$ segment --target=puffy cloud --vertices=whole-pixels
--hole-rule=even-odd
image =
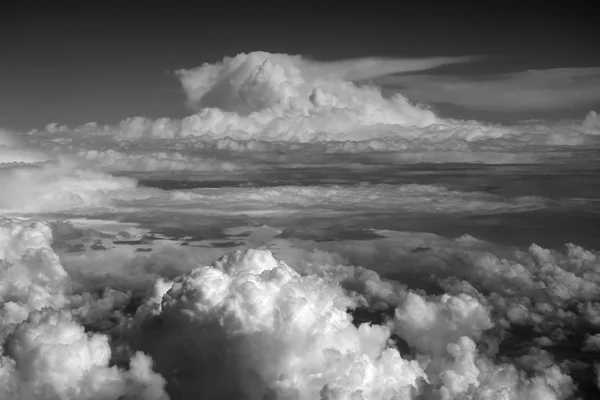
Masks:
[[[0,394],[3,399],[11,400],[42,399],[127,399],[168,400],[164,389],[165,380],[152,371],[152,361],[143,353],[137,353],[130,359],[130,368],[125,370],[110,366],[111,356],[109,337],[95,333],[88,333],[73,317],[78,314],[71,309],[72,299],[69,295],[72,285],[56,254],[52,249],[52,228],[42,221],[2,219],[0,225],[0,299],[1,306],[0,339],[3,349],[0,353]]]
[[[457,342],[463,336],[478,339],[483,331],[492,328],[492,323],[488,311],[477,300],[465,294],[457,296],[443,295],[438,302],[428,302],[416,293],[409,293],[402,305],[395,309],[395,316],[396,328],[400,336],[423,353],[430,353],[437,356],[446,352],[448,344]]]
[[[234,396],[241,398],[261,398],[270,391],[275,398],[293,397],[305,399],[320,397],[338,399],[351,397],[372,399],[394,397],[407,398],[423,373],[416,362],[402,359],[397,351],[385,345],[391,331],[383,326],[353,325],[346,309],[353,306],[354,300],[344,294],[340,288],[315,277],[302,277],[284,263],[276,260],[267,250],[250,250],[225,256],[211,267],[201,267],[175,280],[162,299],[161,311],[152,319],[142,319],[138,335],[143,348],[147,348],[156,360],[158,371],[172,371],[171,382],[178,382],[171,390],[187,399],[201,394],[207,398]],[[230,377],[224,381],[216,380],[221,376]],[[186,351],[188,362],[180,357]],[[184,368],[176,372],[173,367]]]
[[[201,109],[197,114],[182,120],[182,133],[186,135],[222,137],[229,136],[246,139],[257,138],[267,138],[271,140],[291,140],[308,141],[318,139],[320,132],[326,132],[329,139],[336,138],[358,140],[373,136],[375,132],[360,131],[360,127],[380,125],[425,126],[434,123],[436,119],[432,112],[409,104],[405,98],[398,96],[390,100],[384,99],[379,90],[373,87],[360,87],[332,76],[314,76],[303,68],[300,58],[286,55],[257,52],[224,59],[222,63],[204,65],[196,69],[178,71],[190,102],[197,103]]]
[[[407,162],[566,162],[587,145],[597,143],[597,115],[592,112],[581,122],[549,126],[531,121],[510,127],[444,119],[400,96],[387,100],[377,88],[351,82],[386,73],[429,68],[461,60],[356,60],[325,64],[286,55],[260,52],[240,55],[179,73],[190,100],[199,112],[183,120],[130,118],[112,127],[92,123],[71,129],[57,124],[25,134],[0,133],[0,208],[3,213],[43,213],[54,219],[76,217],[69,222],[0,219],[0,399],[165,399],[168,392],[173,398],[342,399],[417,398],[426,400],[520,398],[566,399],[573,395],[579,371],[591,372],[591,362],[577,361],[581,350],[594,350],[600,321],[597,298],[600,294],[599,254],[570,243],[563,252],[532,245],[521,249],[496,245],[465,235],[454,240],[427,233],[375,230],[375,225],[407,230],[486,216],[499,220],[511,213],[580,209],[581,199],[492,194],[472,175],[464,186],[444,178],[429,184],[407,184],[424,170],[396,167]],[[131,175],[154,178],[163,175],[171,180],[161,189],[141,186]],[[86,221],[81,218],[100,213],[99,218],[129,222]],[[366,240],[348,240],[344,228],[364,236]]]
[[[373,165],[373,161],[395,164],[427,162],[526,163],[563,162],[573,156],[570,152],[591,145],[597,145],[599,136],[593,111],[584,121],[549,125],[533,121],[507,126],[441,118],[427,107],[413,104],[403,95],[386,98],[377,87],[354,82],[389,72],[425,69],[450,63],[468,61],[472,58],[448,58],[413,60],[367,59],[322,63],[291,55],[254,52],[225,58],[221,61],[177,72],[190,102],[195,104],[196,113],[182,119],[131,117],[113,126],[90,123],[71,128],[54,123],[19,136],[28,148],[40,148],[53,156],[76,153],[91,168],[99,168],[108,172],[132,173],[189,172],[235,176],[265,169],[281,170],[281,166],[302,166],[331,165],[331,155],[361,154],[366,165]],[[35,155],[13,148],[10,162],[45,160],[49,155]],[[7,151],[0,146],[0,155]]]
[[[59,308],[65,306],[66,302],[64,291],[68,277],[57,256],[51,248],[52,234],[51,227],[42,221],[23,221],[12,219],[0,218],[0,227],[0,338],[2,334],[2,328],[25,320],[31,311],[40,310],[46,307]]]
[[[6,341],[5,346],[8,350],[6,355],[13,360],[8,361],[13,369],[7,372],[13,374],[12,379],[18,383],[11,388],[10,399],[93,399],[129,399],[140,398],[150,400],[168,400],[164,388],[164,379],[151,370],[152,362],[141,352],[132,357],[129,371],[122,371],[115,367],[109,367],[111,352],[107,337],[99,334],[86,334],[83,327],[73,322],[68,312],[32,312],[26,322],[19,325]]]
[[[463,287],[463,293],[428,296],[422,291],[406,290],[412,281],[388,282],[372,270],[347,265],[345,252],[304,252],[290,248],[286,254],[294,260],[294,269],[263,248],[232,252],[209,266],[196,267],[178,277],[160,278],[165,273],[154,263],[156,282],[130,322],[123,311],[134,300],[126,293],[107,289],[100,297],[90,293],[74,294],[71,279],[82,281],[87,269],[69,278],[51,247],[53,227],[42,222],[7,220],[2,258],[8,261],[9,268],[35,262],[61,273],[30,276],[21,280],[34,283],[41,276],[48,276],[37,283],[52,301],[31,304],[5,327],[1,380],[7,399],[17,399],[29,392],[32,396],[62,396],[69,399],[88,398],[164,398],[163,385],[174,398],[234,396],[238,398],[283,398],[294,395],[298,398],[388,398],[394,394],[403,399],[419,394],[425,399],[490,398],[503,394],[512,398],[569,398],[574,383],[549,360],[528,379],[513,365],[496,361],[502,336],[492,324],[491,313],[511,312],[500,307],[492,295],[482,296],[486,287],[504,288],[503,296],[509,300],[513,285],[523,285],[513,277],[526,271],[509,265],[484,271],[475,263],[471,269],[441,269],[429,260],[420,267],[424,274],[436,273],[440,281],[454,274],[473,281],[474,288]],[[550,299],[578,298],[575,291],[566,296],[555,284],[575,288],[557,266],[593,281],[595,254],[572,245],[565,256],[532,245],[528,259],[539,266],[537,291],[546,286]],[[395,313],[380,322],[354,323],[351,315],[357,307],[376,306],[382,302],[395,308]],[[484,242],[466,238],[457,241],[457,247],[474,252],[487,246]],[[398,340],[405,341],[411,350],[409,354],[396,350]],[[68,361],[69,371],[57,375],[57,363]],[[69,238],[74,232],[56,226],[53,230]],[[492,275],[501,274],[510,280],[493,282]],[[30,292],[13,301],[27,304]],[[8,285],[19,285],[14,275],[8,275]],[[134,287],[137,278],[125,283],[123,289]],[[185,260],[175,258],[165,264],[182,264]],[[137,351],[148,353],[155,362],[156,373],[149,358]],[[103,323],[115,318],[122,320],[116,325]],[[530,315],[541,311],[531,304]],[[82,324],[99,333],[86,333]],[[527,304],[513,291],[517,303]],[[35,257],[36,252],[47,254],[46,258]],[[479,255],[489,264],[490,255]],[[123,360],[111,367],[114,358]],[[119,285],[107,278],[104,283]],[[537,285],[529,278],[527,285]]]
[[[326,62],[311,61],[299,56],[254,52],[225,58],[222,63],[209,64],[190,70],[181,70],[177,72],[191,104],[202,107],[215,107],[225,111],[235,111],[241,114],[248,114],[269,107],[298,108],[306,111],[315,106],[329,105],[338,108],[352,104],[358,106],[360,100],[352,100],[350,96],[371,95],[368,91],[343,82],[366,80],[379,76],[394,73],[424,70],[454,63],[473,61],[476,57],[439,57],[420,59],[386,59],[368,58]],[[378,99],[382,106],[386,104],[382,99]],[[374,101],[378,98],[370,96]]]
[[[479,352],[478,343],[491,343],[489,333],[492,324],[488,308],[475,298],[465,294],[428,299],[412,292],[400,297],[393,324],[352,324],[347,310],[358,306],[357,299],[341,289],[338,283],[357,275],[347,274],[341,266],[317,277],[305,269],[299,274],[265,250],[234,251],[208,267],[200,267],[172,281],[159,280],[145,305],[140,307],[131,336],[135,348],[148,349],[157,363],[157,368],[170,383],[169,390],[175,397],[192,398],[202,393],[207,399],[231,395],[240,398],[288,398],[386,398],[410,398],[418,394],[428,399],[489,398],[503,395],[509,398],[532,398],[567,399],[572,393],[572,379],[552,364],[528,380],[513,365],[496,363],[492,357],[497,349],[488,354]],[[391,327],[414,349],[412,362],[392,346]],[[373,276],[365,282],[384,287],[384,283]],[[218,380],[217,376],[236,377],[225,382]],[[342,280],[330,279],[344,275]]]
[[[594,111],[590,111],[586,116],[583,122],[582,123],[583,126],[587,128],[592,132],[596,133],[600,132],[600,116]]]

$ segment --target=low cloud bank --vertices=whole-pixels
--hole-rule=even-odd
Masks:
[[[317,398],[340,399],[420,398],[427,399],[472,399],[519,398],[568,399],[574,392],[573,380],[553,361],[526,377],[518,365],[497,358],[499,333],[507,327],[492,321],[493,305],[478,292],[435,295],[381,279],[377,273],[358,267],[330,264],[321,256],[315,273],[308,273],[310,264],[293,268],[264,248],[233,251],[209,266],[199,266],[173,279],[159,278],[141,303],[131,311],[130,294],[109,290],[100,295],[85,291],[66,273],[51,245],[53,235],[51,226],[43,221],[4,219],[0,224],[0,256],[3,260],[0,293],[2,307],[0,380],[4,398],[143,399],[192,398],[221,398],[225,396],[247,399]],[[381,322],[363,323],[353,320],[352,311],[384,302],[395,311]],[[594,263],[598,260],[581,249],[568,257]],[[532,252],[556,269],[557,261],[540,249]],[[560,298],[559,293],[550,291],[551,298]],[[102,325],[108,334],[98,331]]]

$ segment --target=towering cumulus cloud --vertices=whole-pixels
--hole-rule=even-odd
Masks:
[[[411,153],[415,160],[427,159],[427,154],[437,150],[436,156],[468,161],[494,158],[504,162],[545,159],[549,153],[539,150],[578,146],[597,145],[600,136],[592,114],[583,121],[551,125],[534,122],[505,126],[438,117],[429,107],[411,102],[400,93],[386,97],[378,87],[359,83],[382,74],[423,70],[450,63],[470,61],[470,58],[437,58],[421,60],[392,60],[364,59],[333,62],[317,62],[293,55],[253,52],[225,58],[219,62],[177,72],[188,101],[195,113],[182,119],[130,117],[113,126],[91,123],[71,128],[54,123],[47,126],[45,130],[28,132],[26,140],[53,151],[76,151],[78,155],[102,168],[120,169],[127,171],[174,170],[207,171],[216,172],[247,168],[248,163],[237,164],[228,156],[233,152],[251,159],[250,164],[256,164],[256,152],[261,153],[260,161],[274,161],[274,154],[305,152],[317,157],[329,154],[388,152]],[[123,154],[136,156],[127,162]]]
[[[177,72],[193,114],[182,119],[132,117],[113,125],[88,124],[70,128],[53,122],[41,130],[0,134],[0,400],[194,400],[198,399],[283,400],[561,400],[597,398],[600,344],[600,255],[595,251],[600,193],[595,183],[600,135],[598,115],[552,124],[534,120],[510,126],[442,118],[428,106],[414,103],[400,94],[388,98],[378,87],[360,83],[375,77],[429,69],[473,58],[438,58],[419,60],[367,59],[319,62],[293,55],[253,52]]]
[[[154,355],[160,368],[170,372],[175,365],[186,369],[176,373],[174,381],[179,382],[174,391],[185,398],[198,396],[240,398],[297,398],[305,399],[318,398],[339,399],[351,397],[369,399],[392,398],[408,398],[414,393],[419,379],[427,379],[417,362],[403,359],[397,350],[385,345],[391,333],[389,327],[362,325],[356,328],[345,310],[355,306],[355,300],[343,293],[340,287],[316,277],[302,277],[283,262],[278,262],[266,249],[232,253],[220,260],[212,267],[201,267],[174,281],[152,321],[145,315],[140,331],[144,347],[157,350],[159,342],[167,343]],[[185,350],[190,361],[182,365],[180,357]],[[160,319],[160,329],[152,329]]]
[[[323,132],[346,139],[356,127],[378,125],[427,126],[435,121],[434,113],[409,104],[405,97],[399,96],[391,100],[384,99],[377,88],[359,87],[332,74],[309,68],[302,58],[279,54],[251,53],[225,59],[222,63],[214,65],[209,64],[192,70],[181,70],[179,74],[190,103],[203,109],[197,120],[189,119],[187,129],[193,132],[211,130],[215,133],[221,132],[233,121],[231,117],[236,114],[240,119],[236,128],[247,134],[262,131],[261,136],[265,134],[279,140],[291,139],[291,134],[302,140]],[[200,121],[209,123],[208,127],[200,126]]]

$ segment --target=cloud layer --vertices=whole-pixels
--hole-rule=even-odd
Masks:
[[[406,96],[413,100],[429,103],[450,103],[469,109],[502,112],[552,111],[565,109],[596,106],[600,101],[600,68],[592,67],[588,68],[561,68],[541,70],[533,70],[472,78],[446,75],[392,75],[379,78],[377,82],[385,86],[396,87]]]
[[[178,73],[195,114],[181,120],[132,117],[112,127],[91,123],[71,128],[57,124],[26,133],[0,132],[0,314],[0,400],[60,400],[274,399],[564,400],[585,396],[598,381],[595,361],[599,349],[600,257],[597,251],[570,243],[558,250],[531,243],[521,248],[509,237],[503,245],[476,238],[461,230],[490,224],[496,231],[515,219],[520,233],[533,224],[554,236],[558,217],[597,219],[597,195],[589,162],[598,159],[599,119],[594,111],[581,120],[549,125],[532,121],[509,127],[441,118],[426,106],[414,104],[401,95],[386,99],[378,88],[353,82],[391,73],[423,70],[472,58],[412,60],[358,60],[324,63],[288,55],[259,52],[239,55]],[[460,237],[433,235],[433,229],[461,229]],[[564,184],[550,189],[532,178]]]
[[[101,296],[85,291],[66,273],[51,246],[53,227],[41,221],[6,219],[1,222],[2,287],[2,338],[4,342],[0,375],[4,398],[130,399],[166,399],[165,387],[172,398],[288,398],[377,399],[381,398],[472,399],[516,398],[568,399],[573,393],[573,381],[559,365],[546,355],[543,365],[504,357],[498,341],[514,326],[538,326],[539,342],[546,346],[566,339],[556,336],[543,338],[556,320],[565,332],[573,329],[573,317],[559,313],[566,301],[581,304],[580,318],[596,321],[585,304],[595,296],[597,255],[572,245],[564,255],[532,246],[525,265],[502,261],[482,249],[485,243],[466,238],[456,241],[454,251],[467,251],[474,256],[463,276],[455,269],[442,270],[431,258],[415,255],[424,264],[411,270],[425,275],[436,272],[436,279],[449,293],[435,296],[409,287],[410,276],[393,283],[382,278],[375,271],[343,264],[344,251],[306,252],[299,248],[284,250],[283,257],[292,257],[293,268],[264,248],[233,251],[210,265],[195,267],[179,276],[158,279],[134,312],[127,312],[129,294],[106,290]],[[385,305],[394,311],[380,322],[362,323],[351,316],[355,309]],[[109,333],[85,333],[101,326]],[[518,368],[526,368],[531,374],[527,378]],[[541,326],[536,317],[546,312]],[[585,275],[587,284],[577,284]]]
[[[600,136],[593,111],[585,119],[549,125],[534,121],[508,126],[441,118],[426,106],[412,103],[402,93],[387,99],[378,87],[353,82],[393,72],[427,69],[452,63],[469,61],[473,58],[440,58],[416,60],[362,59],[326,63],[308,60],[299,56],[254,52],[225,58],[219,62],[177,72],[184,90],[196,113],[182,119],[131,117],[115,125],[101,125],[92,122],[78,127],[69,127],[54,123],[41,130],[35,130],[19,136],[24,143],[54,153],[76,154],[93,167],[112,172],[188,171],[193,172],[231,173],[260,169],[273,162],[300,162],[311,157],[321,162],[331,154],[360,154],[396,152],[401,163],[439,160],[477,162],[492,160],[497,163],[524,162],[546,162],[559,150],[597,146]],[[426,84],[435,76],[389,75],[380,79],[402,79],[425,83],[408,89],[431,91],[435,96],[475,103],[479,108],[500,100],[506,105],[524,107],[522,103],[533,96],[532,105],[539,99],[571,106],[581,93],[596,93],[588,81],[597,75],[593,70],[557,70],[553,71],[532,71],[486,82],[441,84],[452,87],[452,91],[437,90],[437,83]],[[549,80],[555,85],[549,89],[542,83]],[[24,157],[14,150],[12,158]],[[241,153],[245,153],[242,162],[238,162]],[[526,90],[529,97],[522,95],[521,90]]]

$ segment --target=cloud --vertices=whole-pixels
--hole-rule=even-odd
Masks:
[[[347,132],[359,126],[378,124],[391,124],[425,126],[435,121],[435,117],[430,111],[411,105],[401,97],[386,101],[377,89],[357,86],[334,75],[314,74],[315,69],[306,67],[305,62],[298,56],[256,52],[247,54],[242,53],[232,58],[226,58],[220,63],[204,65],[194,69],[177,71],[189,102],[202,109],[198,115],[183,121],[184,130],[210,129],[215,135],[225,127],[218,127],[225,119],[227,124],[243,124],[249,139],[258,128],[262,130],[280,130],[278,137],[284,139],[283,130],[288,120],[293,124],[286,129],[293,129],[298,134],[299,123],[308,132],[304,135],[321,131]]]
[[[220,179],[265,171],[281,171],[284,165],[312,168],[320,164],[331,166],[332,155],[361,154],[365,165],[380,163],[385,153],[387,164],[455,161],[459,162],[524,163],[563,162],[572,149],[599,145],[600,134],[593,111],[583,120],[551,125],[533,121],[510,126],[441,118],[428,109],[413,105],[403,96],[386,99],[378,88],[345,81],[353,72],[328,73],[312,62],[296,56],[258,52],[226,58],[221,62],[179,72],[190,99],[199,107],[198,112],[182,119],[131,117],[113,126],[91,123],[71,128],[51,123],[43,130],[20,135],[21,140],[30,148],[43,149],[46,154],[77,154],[87,168],[124,173],[194,172]],[[17,155],[13,148],[13,160],[31,161],[34,156]],[[419,68],[438,63],[430,60],[424,62],[412,60]]]
[[[597,255],[574,245],[564,255],[532,245],[527,255],[516,253],[517,261],[502,260],[483,250],[491,245],[470,237],[451,241],[430,235],[409,234],[407,242],[399,237],[383,247],[373,247],[381,272],[387,275],[385,257],[394,261],[394,271],[403,273],[400,282],[389,282],[372,270],[346,264],[351,249],[369,266],[365,243],[322,243],[330,252],[288,252],[293,267],[262,247],[233,251],[210,265],[185,266],[189,259],[174,257],[149,263],[144,267],[146,276],[152,273],[156,280],[153,290],[134,309],[135,315],[124,312],[132,303],[131,295],[111,289],[99,296],[89,292],[77,293],[86,274],[99,274],[72,259],[76,274],[68,276],[53,248],[54,231],[68,237],[76,232],[54,228],[42,221],[4,219],[0,233],[0,258],[4,259],[0,292],[4,306],[1,331],[4,351],[0,370],[1,394],[12,400],[28,394],[41,398],[60,396],[71,399],[118,398],[166,399],[165,390],[175,398],[234,396],[238,398],[281,398],[292,394],[304,400],[322,396],[339,399],[355,396],[366,399],[388,398],[392,394],[407,398],[420,394],[424,399],[505,396],[512,398],[568,399],[574,383],[550,358],[546,366],[527,377],[513,364],[497,359],[503,328],[534,324],[548,333],[558,320],[566,330],[577,326],[563,310],[597,297]],[[354,323],[351,314],[356,308],[384,303],[394,310],[389,319],[370,323]],[[431,296],[411,288],[410,272],[433,276],[449,293]],[[134,288],[144,274],[133,273],[133,264],[122,268],[137,278],[113,283]],[[181,276],[160,277],[174,270],[158,264],[178,266]],[[423,252],[408,251],[416,242],[433,248]],[[402,339],[410,351],[402,354],[395,346]],[[461,253],[465,260],[461,267],[450,265]],[[472,282],[472,286],[449,280],[452,276]],[[112,263],[103,257],[89,264]],[[57,368],[58,363],[68,363],[68,370]],[[515,314],[516,305],[525,309]],[[543,324],[537,317],[544,312]]]
[[[179,73],[197,113],[181,120],[131,117],[113,126],[91,123],[72,128],[50,123],[43,131],[1,133],[0,210],[6,214],[44,213],[45,219],[2,218],[0,226],[0,398],[12,400],[45,399],[164,399],[171,398],[338,399],[420,398],[426,400],[520,398],[571,399],[582,371],[591,372],[592,361],[581,360],[580,352],[598,349],[600,279],[599,252],[571,244],[559,251],[532,244],[523,248],[501,246],[466,235],[452,239],[423,232],[430,224],[447,229],[447,222],[467,225],[482,215],[499,220],[511,214],[527,225],[529,213],[577,209],[583,201],[565,189],[558,199],[490,193],[468,167],[465,184],[455,184],[456,171],[436,165],[439,182],[422,175],[424,166],[400,167],[408,162],[538,162],[544,174],[599,141],[598,117],[593,111],[580,121],[548,125],[534,121],[508,126],[441,118],[401,96],[387,100],[377,88],[351,82],[386,73],[431,68],[458,60],[354,60],[323,64],[288,55],[256,52]],[[151,188],[130,177],[168,175],[171,187]],[[379,230],[378,225],[407,231]]]
[[[171,171],[206,172],[231,172],[249,168],[249,166],[243,166],[233,161],[223,161],[210,157],[200,157],[180,152],[146,152],[137,154],[130,152],[126,153],[117,151],[111,149],[106,151],[88,150],[82,150],[78,155],[87,161],[90,161],[95,168],[110,171],[150,172]]]
[[[139,326],[136,336],[137,343],[151,351],[159,370],[165,371],[175,383],[171,392],[186,399],[203,393],[205,397],[235,396],[239,398],[261,398],[266,392],[275,398],[294,396],[301,399],[321,397],[336,399],[352,398],[375,399],[396,396],[407,398],[420,394],[426,398],[459,398],[466,395],[490,398],[504,394],[510,398],[565,398],[571,394],[571,379],[556,368],[549,368],[531,379],[526,379],[511,365],[498,365],[477,351],[476,342],[491,325],[489,313],[477,300],[466,295],[427,300],[410,293],[398,308],[394,322],[405,339],[420,355],[413,360],[405,359],[389,343],[391,331],[387,325],[352,325],[345,310],[356,306],[355,301],[344,294],[339,286],[325,278],[302,276],[264,250],[235,251],[208,267],[201,267],[169,283],[169,290],[159,281],[155,293],[137,316]],[[226,382],[217,381],[213,375],[236,377]],[[189,361],[182,363],[184,353]]]
[[[407,163],[451,161],[466,162],[492,161],[498,164],[516,162],[536,163],[554,161],[555,149],[598,145],[600,134],[592,111],[585,120],[550,125],[534,121],[508,126],[442,118],[427,107],[413,104],[401,93],[387,99],[376,86],[358,83],[368,78],[424,80],[423,89],[412,85],[406,90],[428,90],[431,79],[443,80],[448,78],[422,75],[380,75],[392,72],[424,70],[452,63],[473,61],[473,57],[396,60],[373,58],[322,63],[291,55],[254,52],[225,58],[221,61],[177,72],[189,101],[197,112],[183,119],[130,117],[115,125],[102,125],[92,122],[72,128],[53,123],[45,128],[18,135],[26,149],[41,149],[47,154],[77,154],[87,162],[89,168],[99,168],[106,172],[145,173],[171,171],[209,173],[221,176],[273,168],[277,164],[329,165],[331,154],[395,153],[395,163]],[[460,93],[455,99],[469,98],[471,91],[485,100],[474,100],[479,106],[505,92],[492,85],[507,85],[536,94],[548,80],[558,88],[555,92],[588,90],[586,84],[598,74],[593,71],[563,69],[520,73],[474,83],[465,80],[454,85]],[[40,156],[29,155],[13,146],[11,162],[31,161]],[[431,89],[434,95],[455,97],[450,93]],[[541,98],[553,99],[545,93]],[[519,102],[506,100],[511,105]]]
[[[437,214],[452,213],[501,213],[540,209],[553,206],[547,199],[532,196],[528,197],[506,198],[481,192],[468,192],[452,191],[440,186],[428,185],[374,185],[364,184],[360,186],[280,186],[261,188],[236,188],[226,187],[216,191],[211,188],[182,191],[163,192],[161,196],[154,196],[146,200],[133,199],[129,202],[124,202],[123,207],[139,206],[167,210],[172,207],[184,206],[189,210],[199,214],[227,214],[288,215],[292,217],[296,214],[302,215],[319,212],[321,216],[351,214],[357,212],[395,212],[414,213],[425,212]]]
[[[16,165],[23,164],[42,163],[54,158],[46,154],[40,149],[31,148],[31,145],[27,145],[16,133],[7,131],[0,128],[0,168],[4,168]]]
[[[142,353],[137,353],[131,360],[130,369],[125,371],[109,366],[111,350],[106,336],[98,334],[87,335],[82,326],[72,321],[69,313],[48,311],[31,313],[27,321],[18,325],[5,344],[10,364],[13,370],[4,370],[12,381],[6,388],[9,399],[47,399],[62,398],[83,400],[92,398],[115,399],[119,398],[128,399],[142,398],[149,400],[167,400],[168,397],[164,391],[164,379],[152,371],[152,361]]]
[[[411,100],[429,103],[448,103],[457,105],[468,109],[501,112],[549,111],[593,106],[600,102],[600,68],[591,67],[589,68],[559,68],[543,70],[532,70],[471,78],[448,75],[392,75],[379,78],[376,82],[387,87],[396,88]]]
[[[591,111],[586,115],[586,116],[582,124],[583,126],[588,128],[593,131],[600,132],[600,117],[597,112]]]
[[[594,334],[596,335],[592,335],[588,336],[585,342],[584,346],[582,350],[585,351],[597,352],[600,351],[600,334]]]
[[[95,207],[106,207],[110,208],[112,203],[120,198],[150,197],[152,190],[138,191],[136,187],[136,180],[125,177],[116,177],[97,171],[81,168],[75,163],[68,159],[59,159],[58,162],[50,162],[39,165],[27,164],[18,165],[0,169],[0,182],[5,189],[0,195],[0,211],[7,213],[31,213]]]
[[[164,389],[165,380],[152,371],[152,362],[146,355],[138,352],[132,357],[126,370],[110,366],[111,350],[108,336],[98,333],[88,334],[84,327],[75,320],[75,314],[69,309],[71,300],[68,295],[71,288],[69,277],[51,247],[53,235],[49,225],[39,220],[1,219],[0,220],[0,302],[0,340],[1,344],[0,357],[0,398],[13,400],[65,398],[70,400],[99,398],[106,399],[127,399],[168,400]]]
[[[460,63],[466,63],[480,60],[482,57],[468,56],[461,57],[435,57],[415,59],[413,58],[397,59],[375,58],[363,58],[333,61],[327,62],[311,61],[305,60],[306,68],[313,68],[318,73],[322,75],[333,75],[345,81],[363,81],[373,79],[382,76],[393,74],[429,70],[448,65]]]

